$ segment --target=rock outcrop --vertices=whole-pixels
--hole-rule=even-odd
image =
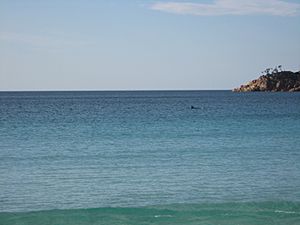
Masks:
[[[258,91],[269,92],[293,92],[300,91],[300,71],[298,72],[285,71],[281,71],[279,72],[278,72],[261,76],[258,79],[251,81],[244,85],[242,85],[238,88],[236,88],[232,91],[239,92],[254,92]]]

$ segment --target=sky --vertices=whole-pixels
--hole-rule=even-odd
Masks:
[[[258,77],[265,68],[281,65],[287,70],[300,71],[300,0],[156,0],[71,0],[0,0],[0,91],[49,90],[219,90],[231,89],[241,84]]]

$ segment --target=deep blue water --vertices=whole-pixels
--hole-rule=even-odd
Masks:
[[[298,214],[300,198],[300,93],[233,93],[229,91],[138,91],[136,92],[0,92],[0,212],[21,212],[57,209],[78,209],[114,207],[144,207],[179,204],[184,205],[197,204],[200,208],[204,204],[226,204],[230,203],[243,204],[266,202],[277,204],[284,202],[295,204],[298,208],[292,212]],[[198,108],[192,110],[191,105]]]

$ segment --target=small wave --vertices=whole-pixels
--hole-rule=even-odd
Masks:
[[[171,215],[154,215],[155,218],[170,218],[174,216]]]
[[[276,210],[275,209],[275,213],[279,213],[292,214],[300,214],[299,212],[290,211]]]

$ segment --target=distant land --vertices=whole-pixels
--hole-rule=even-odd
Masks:
[[[233,89],[234,92],[260,92],[258,91],[265,92],[299,92],[300,90],[300,71],[296,72],[289,71],[285,71],[281,70],[282,66],[277,66],[279,67],[275,67],[275,69],[269,68],[262,72],[264,74],[257,79],[251,81],[246,84],[240,86],[240,87]]]

